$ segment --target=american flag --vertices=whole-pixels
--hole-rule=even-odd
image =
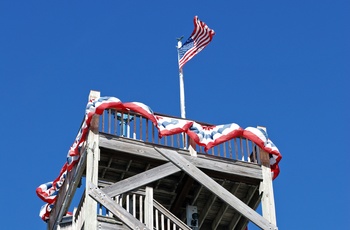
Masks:
[[[192,58],[207,46],[210,42],[215,34],[214,30],[210,29],[205,23],[199,20],[197,16],[195,16],[194,19],[194,29],[191,35],[184,44],[180,47],[178,47],[179,65],[179,69],[182,69],[186,62],[190,60]]]

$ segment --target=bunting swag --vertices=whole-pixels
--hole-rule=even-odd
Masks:
[[[193,122],[186,120],[179,119],[166,117],[160,116],[156,116],[157,123],[157,127],[159,130],[159,137],[172,135],[175,134],[185,132],[192,126]]]
[[[241,136],[243,132],[242,128],[240,128],[236,123],[214,126],[208,127],[204,127],[199,124],[195,122],[193,122],[193,124],[187,132],[187,133],[198,145],[203,146],[205,147],[205,151],[207,151],[211,148],[224,142],[233,138]]]
[[[45,221],[49,220],[50,213],[54,205],[58,193],[65,180],[68,171],[71,171],[74,166],[78,163],[80,156],[80,149],[86,140],[88,132],[93,115],[101,115],[105,109],[116,109],[122,112],[127,112],[131,111],[139,113],[144,117],[150,120],[159,132],[159,137],[167,136],[181,133],[185,133],[199,145],[204,147],[206,151],[215,146],[237,137],[243,137],[253,142],[270,155],[270,164],[273,180],[277,177],[280,171],[278,165],[282,157],[278,149],[268,137],[266,132],[262,129],[253,127],[248,127],[244,130],[238,125],[234,123],[214,126],[204,126],[195,122],[190,120],[154,115],[153,111],[145,104],[138,102],[134,102],[122,103],[118,98],[112,97],[101,97],[88,102],[86,107],[85,116],[74,142],[70,148],[67,155],[67,161],[63,166],[58,177],[54,181],[40,185],[36,190],[37,196],[48,204],[42,206],[39,216]]]

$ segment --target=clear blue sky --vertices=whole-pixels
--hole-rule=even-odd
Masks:
[[[350,1],[344,1],[217,1],[183,2],[157,1],[33,1],[2,0],[0,4],[0,95],[2,99],[1,126],[1,151],[0,157],[2,177],[0,199],[2,206],[1,229],[46,229],[46,225],[38,216],[40,208],[44,203],[36,196],[35,189],[41,184],[56,178],[82,121],[89,90],[99,90],[103,96],[116,96],[124,102],[139,101],[148,105],[155,111],[176,116],[180,115],[176,38],[184,35],[186,40],[193,30],[193,18],[196,14],[216,32],[211,44],[184,66],[186,105],[187,118],[215,124],[236,123],[243,127],[262,125],[267,127],[268,134],[284,156],[280,164],[281,174],[274,182],[278,226],[280,230],[311,229],[325,230],[332,229],[349,229],[350,223],[349,174],[349,146],[350,114],[349,110],[350,40]]]

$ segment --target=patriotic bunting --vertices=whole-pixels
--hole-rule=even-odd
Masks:
[[[175,134],[185,132],[189,129],[190,126],[192,126],[193,122],[186,120],[185,120],[174,118],[160,116],[156,116],[157,124],[157,126],[159,130],[159,137],[172,135]]]
[[[209,127],[203,126],[195,122],[193,122],[193,124],[187,132],[187,133],[197,144],[205,147],[205,151],[207,151],[211,148],[233,138],[241,136],[243,130],[238,125],[234,123],[230,124],[214,126]]]
[[[50,182],[40,185],[36,190],[37,195],[45,202],[51,204],[55,202],[57,194],[58,194],[59,190],[63,184],[65,180],[67,173],[67,162],[62,168],[58,177],[52,182]]]
[[[247,127],[243,132],[243,137],[244,137],[252,141],[260,147],[262,148],[266,145],[267,141],[268,138],[266,133],[263,129],[259,128],[251,127]]]
[[[57,195],[66,178],[67,174],[79,160],[80,156],[80,149],[87,137],[88,132],[93,115],[101,115],[105,109],[116,109],[127,112],[132,111],[139,113],[144,117],[150,120],[159,131],[159,137],[166,136],[182,133],[185,133],[199,145],[204,147],[206,151],[215,146],[237,137],[243,137],[249,139],[265,151],[270,154],[270,162],[273,180],[277,177],[280,171],[278,165],[282,157],[278,149],[268,137],[264,130],[259,128],[249,127],[244,130],[235,123],[213,126],[203,126],[193,121],[182,119],[154,115],[153,111],[145,104],[138,102],[134,102],[122,103],[118,98],[112,97],[101,97],[89,102],[86,107],[84,120],[74,142],[68,152],[67,157],[67,161],[63,166],[58,177],[54,181],[40,185],[36,190],[37,195],[47,204],[43,206],[40,212],[40,217],[47,222],[52,208],[56,200]]]
[[[51,204],[47,203],[48,204],[43,205],[40,210],[39,216],[40,216],[42,220],[47,221],[49,220],[50,214],[51,211],[54,206],[55,205]]]
[[[124,105],[128,110],[132,110],[133,111],[141,114],[145,117],[152,121],[155,126],[157,125],[157,122],[152,110],[151,109],[151,108],[144,104],[139,102],[131,102],[129,103],[124,103]]]

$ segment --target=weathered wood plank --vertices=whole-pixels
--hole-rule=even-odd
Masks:
[[[185,200],[191,188],[194,181],[193,178],[184,173],[183,172],[185,179],[181,178],[181,180],[185,180],[184,184],[183,182],[181,186],[181,187],[177,193],[176,192],[176,197],[174,198],[174,202],[170,209],[170,211],[176,215],[178,215],[180,210],[181,206]],[[173,164],[170,162],[169,162],[169,163]],[[176,165],[175,167],[177,168]]]
[[[56,229],[63,216],[66,214],[73,197],[82,177],[83,171],[85,170],[86,162],[86,157],[87,153],[86,152],[85,147],[83,147],[81,156],[77,165],[75,165],[73,169],[69,172],[68,172],[66,180],[63,186],[61,187],[60,192],[57,198],[56,205],[51,213],[50,218],[48,225],[48,229]]]
[[[261,197],[258,192],[255,192],[249,203],[249,206],[253,208],[255,210],[257,209],[260,203]],[[249,220],[246,218],[242,216],[241,216],[240,220],[238,220],[237,228],[234,229],[237,230],[246,230],[246,226],[247,226]]]
[[[162,149],[155,147],[156,151],[157,151],[173,163],[182,170],[189,174],[189,175],[202,184],[209,190],[215,194],[221,199],[243,215],[249,219],[259,227],[263,229],[270,229],[277,230],[276,226],[265,219],[244,203],[235,196],[222,187],[215,181],[200,170],[197,167],[180,155],[175,151]]]
[[[244,217],[240,214],[234,215],[231,222],[230,221],[229,228],[227,229],[233,230],[237,229],[241,229],[242,228],[237,228],[239,222],[241,218],[243,218]],[[249,204],[254,194],[257,189],[257,187],[251,187],[248,192],[246,196],[243,200],[244,203]],[[244,219],[246,219],[245,217]]]
[[[126,192],[137,188],[157,180],[180,171],[180,169],[179,169],[170,162],[169,162],[152,169],[150,169],[142,173],[140,173],[134,176],[123,180],[106,187],[101,190],[109,196],[109,197],[113,197]]]
[[[262,211],[263,216],[267,219],[272,223],[276,224],[276,219],[275,206],[272,179],[270,166],[264,166],[267,165],[267,160],[265,160],[265,164],[261,166],[262,168],[263,181],[261,182],[259,191],[262,195],[261,203]],[[269,158],[269,154],[261,149],[260,151],[260,155],[264,158],[270,159]]]
[[[227,210],[229,207],[230,206],[226,203],[222,205],[214,220],[213,220],[211,228],[215,230],[216,230],[219,224],[222,219],[224,214]],[[231,187],[230,192],[230,193],[235,194],[239,188],[240,186],[240,184],[238,183],[236,183]]]
[[[145,206],[145,224],[149,229],[153,229],[154,220],[153,209],[153,188],[151,187],[146,187],[145,193],[145,195],[146,193],[144,202]]]
[[[131,230],[130,228],[125,225],[120,221],[117,221],[115,218],[111,217],[104,216],[100,215],[97,216],[98,224],[99,228],[103,230]],[[72,229],[75,230],[77,229]]]
[[[98,184],[98,172],[99,150],[99,134],[98,130],[99,120],[99,115],[93,115],[90,125],[87,140],[87,148],[86,171],[86,189],[89,183]],[[92,230],[97,230],[97,215],[96,211],[97,207],[97,202],[89,197],[87,193],[85,195],[85,205],[84,203],[85,209],[85,226]],[[91,91],[89,97],[89,101],[96,99],[100,97],[100,92],[96,91]]]
[[[215,194],[211,194],[210,198],[207,201],[202,211],[201,212],[201,218],[199,222],[198,227],[200,229],[204,222],[212,207],[212,206],[217,198],[217,195]],[[220,186],[223,186],[225,183],[225,181],[223,181]]]
[[[259,190],[262,195],[261,201],[262,213],[264,217],[272,223],[276,225],[276,217],[275,208],[274,195],[272,179],[271,171],[270,166],[270,162],[269,153],[268,153],[262,149],[260,149],[260,158],[262,166],[261,165],[262,171],[263,181],[261,182]],[[260,126],[257,127],[260,128],[266,131],[266,127]]]
[[[148,228],[138,220],[135,218],[128,212],[118,204],[117,204],[106,194],[101,190],[91,183],[89,183],[87,192],[90,197],[96,201],[100,203],[105,207],[130,228],[133,229],[140,229],[147,230],[150,228]],[[90,229],[91,226],[87,227]]]

